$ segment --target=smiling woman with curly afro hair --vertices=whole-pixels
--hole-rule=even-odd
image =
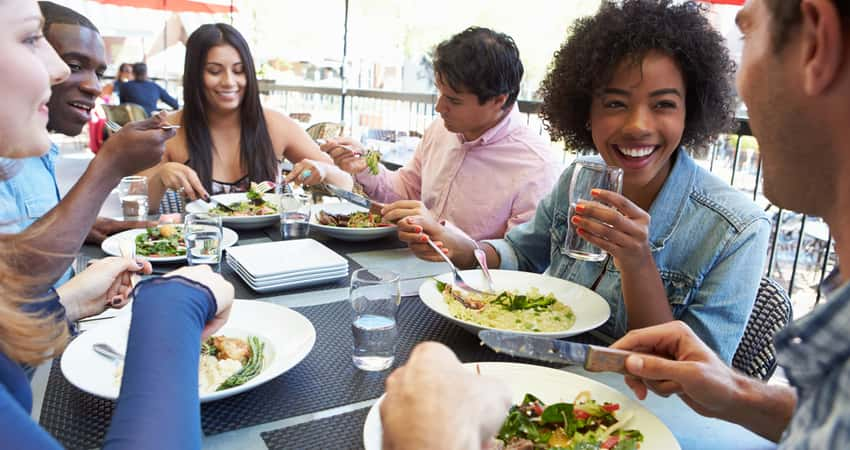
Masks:
[[[502,269],[541,273],[591,288],[607,302],[611,316],[596,331],[614,340],[633,330],[675,320],[683,321],[726,362],[731,362],[753,307],[767,250],[770,224],[764,212],[745,195],[699,166],[681,146],[702,144],[732,124],[731,76],[734,68],[720,35],[712,28],[696,2],[674,3],[668,0],[605,1],[596,15],[579,20],[558,52],[543,85],[543,112],[553,139],[562,138],[574,149],[594,149],[599,155],[584,156],[564,170],[554,190],[539,202],[533,219],[508,231],[504,239],[482,241],[478,246],[487,256],[487,265]],[[589,171],[586,159],[622,168],[621,189],[578,190],[572,175]],[[446,227],[430,232],[432,240],[441,242],[458,265],[473,268],[476,246],[465,236]]]
[[[577,20],[571,28],[567,40],[555,54],[550,70],[541,85],[540,92],[543,102],[541,114],[553,139],[564,139],[567,148],[583,150],[594,148],[588,124],[593,96],[610,81],[616,69],[624,62],[639,64],[647,53],[654,51],[665,53],[674,59],[682,73],[686,86],[686,120],[681,144],[685,146],[703,145],[720,133],[728,131],[733,123],[734,108],[732,92],[732,79],[735,65],[729,57],[722,37],[699,11],[702,7],[692,2],[674,4],[668,0],[626,0],[621,2],[605,1],[596,15]]]

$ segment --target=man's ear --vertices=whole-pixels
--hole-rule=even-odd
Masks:
[[[849,62],[844,61],[845,55],[844,31],[842,27],[842,21],[838,10],[832,0],[802,0],[800,5],[801,11],[801,22],[799,35],[801,40],[800,50],[802,55],[802,85],[804,92],[808,95],[820,95],[830,88],[837,78],[844,65]]]
[[[508,95],[506,94],[500,94],[490,99],[489,102],[492,102],[496,107],[497,105],[500,109],[503,108],[508,98]]]

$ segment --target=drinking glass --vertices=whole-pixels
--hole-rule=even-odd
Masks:
[[[350,289],[350,300],[352,308],[353,360],[355,366],[365,371],[380,371],[389,368],[393,362],[398,338],[397,313],[400,302],[399,274],[391,271],[363,268],[352,273]]]
[[[283,240],[296,239],[300,239],[308,237],[312,202],[310,195],[302,192],[285,192],[280,195],[279,207],[281,236]]]
[[[119,197],[122,209],[122,213],[125,218],[142,219],[146,217],[148,212],[148,193],[147,178],[144,176],[129,176],[121,179],[118,189],[119,191]]]
[[[571,219],[575,214],[575,205],[581,201],[594,201],[590,191],[594,189],[603,189],[620,193],[622,189],[622,177],[623,173],[621,168],[608,166],[603,163],[587,162],[576,162],[570,184],[570,204],[569,208],[565,244],[567,255],[573,258],[586,261],[603,261],[608,253],[578,235],[576,226],[572,224]]]
[[[221,259],[222,247],[221,243],[222,239],[222,225],[220,216],[207,213],[193,213],[186,215],[184,223],[184,238],[187,250],[187,261],[189,265],[207,264],[217,267]]]

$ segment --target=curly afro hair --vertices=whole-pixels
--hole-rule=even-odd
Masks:
[[[592,100],[596,92],[610,82],[618,65],[624,61],[639,63],[648,52],[657,51],[670,55],[681,69],[686,87],[686,119],[681,145],[696,146],[705,144],[722,132],[729,131],[734,123],[734,107],[732,84],[735,65],[729,56],[723,38],[710,24],[704,15],[702,7],[691,1],[675,5],[671,0],[605,0],[596,15],[580,19],[573,24],[568,38],[556,53],[540,89],[543,102],[541,114],[553,139],[563,139],[568,149],[595,149],[591,133],[587,128]]]

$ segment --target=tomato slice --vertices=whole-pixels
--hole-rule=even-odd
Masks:
[[[599,449],[610,449],[617,445],[619,441],[620,437],[618,436],[609,436],[602,444]]]
[[[616,411],[620,409],[620,405],[616,403],[606,403],[602,405],[602,409],[608,412],[612,412]]]

